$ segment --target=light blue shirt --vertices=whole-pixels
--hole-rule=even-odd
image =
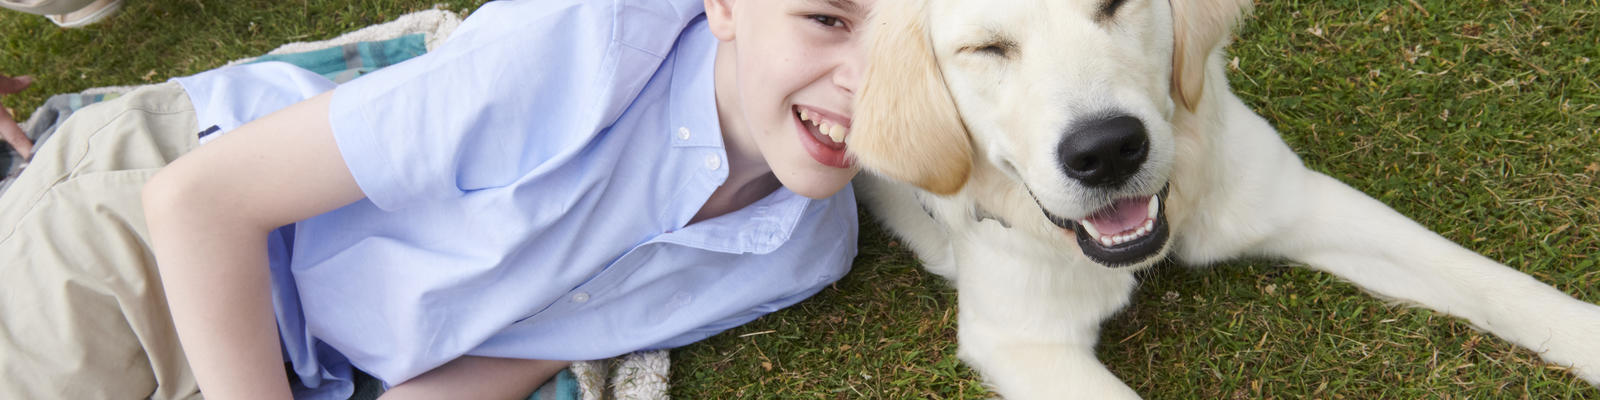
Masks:
[[[700,0],[534,0],[490,2],[472,14],[442,47],[419,58],[380,70],[339,87],[333,95],[330,120],[340,151],[367,199],[277,231],[269,244],[275,304],[286,356],[309,389],[298,388],[297,397],[341,398],[350,394],[350,365],[394,385],[463,355],[564,360],[603,359],[636,350],[675,347],[694,342],[800,301],[844,275],[856,253],[857,225],[855,202],[849,187],[829,199],[811,200],[782,188],[744,209],[685,226],[729,173],[715,106],[712,68],[717,41],[708,30]],[[226,130],[334,86],[321,77],[279,62],[222,69],[179,80],[197,105],[200,126]]]

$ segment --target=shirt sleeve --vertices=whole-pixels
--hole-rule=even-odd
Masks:
[[[362,191],[379,208],[392,211],[417,203],[455,197],[467,192],[506,185],[551,160],[576,151],[607,124],[608,103],[619,82],[616,78],[615,11],[608,1],[542,0],[517,2],[493,1],[476,10],[446,42],[430,53],[369,74],[337,88],[331,100],[329,121],[342,156]]]

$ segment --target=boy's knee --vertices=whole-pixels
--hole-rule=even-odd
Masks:
[[[171,393],[180,398],[187,392],[181,382],[192,381],[176,339],[146,243],[136,194],[151,171],[121,171],[87,175],[53,185],[19,217],[0,219],[11,231],[0,235],[0,274],[7,277],[0,290],[0,369],[0,398],[125,398],[130,393]]]

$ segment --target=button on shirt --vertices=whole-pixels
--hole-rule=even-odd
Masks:
[[[335,90],[329,116],[340,151],[367,199],[276,231],[269,244],[275,305],[286,356],[307,388],[297,388],[297,397],[348,397],[351,365],[395,385],[463,355],[564,360],[600,359],[638,350],[686,345],[802,300],[845,274],[856,251],[857,227],[855,200],[848,187],[828,199],[812,200],[782,188],[742,210],[685,226],[729,173],[715,106],[712,67],[717,42],[707,29],[700,0],[577,1],[579,0],[492,1],[473,13],[443,46],[424,56],[374,72]],[[333,87],[310,72],[272,63],[230,68],[179,79],[195,102],[201,126],[217,125],[223,130]]]

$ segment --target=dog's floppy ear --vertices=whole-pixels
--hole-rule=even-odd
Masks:
[[[972,168],[973,150],[970,139],[937,63],[926,24],[927,0],[893,0],[879,2],[870,22],[869,31],[868,63],[862,85],[857,92],[851,133],[847,138],[847,147],[862,167],[895,180],[910,183],[937,194],[953,194],[963,187]]]
[[[1174,49],[1173,54],[1172,89],[1175,99],[1191,112],[1195,110],[1204,89],[1207,58],[1225,42],[1236,24],[1253,6],[1252,0],[1170,0],[1173,17]]]

